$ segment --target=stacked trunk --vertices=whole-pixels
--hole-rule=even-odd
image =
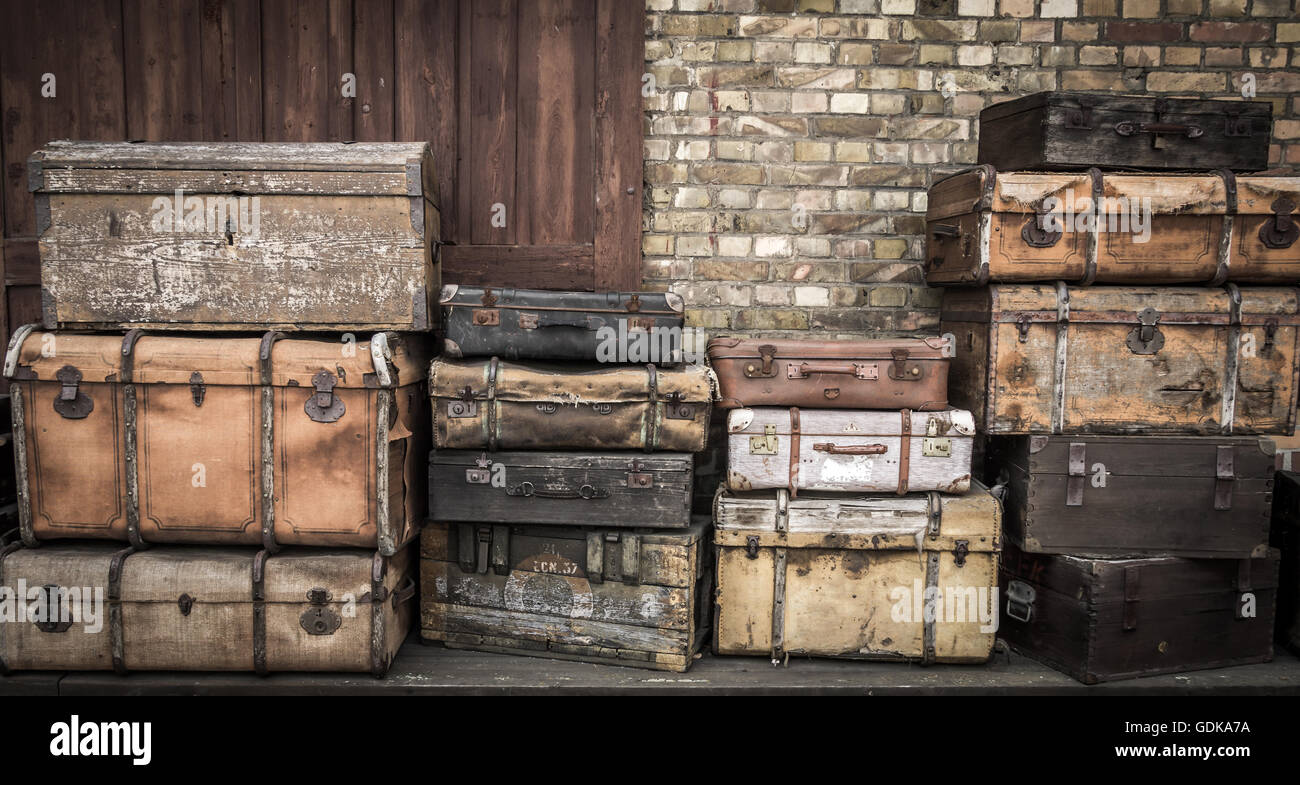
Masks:
[[[708,518],[692,518],[693,454],[705,450],[717,383],[707,367],[683,362],[682,301],[676,294],[555,292],[447,286],[441,295],[446,336],[442,355],[430,369],[434,451],[430,459],[431,518],[420,543],[421,637],[453,647],[685,671],[694,660],[708,626],[710,572],[705,543]]]
[[[709,342],[709,358],[718,375],[723,406],[728,408],[728,468],[714,505],[717,580],[713,648],[717,654],[768,655],[776,665],[794,655],[921,662],[978,663],[990,657],[996,628],[1000,505],[970,473],[975,426],[970,412],[948,407],[948,372],[954,346],[949,338],[898,339],[828,342],[718,337]]]
[[[438,216],[428,144],[163,144],[52,142],[28,162],[40,230],[44,323],[16,330],[3,365],[12,409],[18,528],[0,551],[0,584],[36,597],[24,619],[0,631],[0,668],[13,669],[368,671],[381,677],[409,631],[415,590],[413,542],[426,515],[428,332],[436,326]]]
[[[1012,645],[1086,682],[1270,659],[1278,558],[1268,543],[1274,461],[1268,435],[1290,434],[1295,426],[1300,344],[1300,291],[1280,287],[1300,278],[1299,178],[1253,173],[1267,165],[1270,113],[1268,103],[1115,97],[1049,92],[990,107],[981,116],[980,166],[935,183],[928,198],[927,281],[945,287],[940,328],[957,344],[953,401],[972,410],[977,428],[988,435],[982,472],[1005,502],[1008,556],[1002,569],[1003,635]]]

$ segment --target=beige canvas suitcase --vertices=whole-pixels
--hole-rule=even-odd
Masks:
[[[258,549],[160,546],[141,551],[111,543],[84,542],[28,548],[15,543],[0,551],[0,586],[36,592],[25,619],[0,624],[0,666],[7,670],[114,670],[120,673],[145,670],[222,671],[339,671],[385,675],[413,620],[415,583],[412,547],[390,558],[365,550],[297,548],[274,555]]]
[[[423,377],[427,362],[425,336],[381,333],[360,340],[286,337],[272,331],[261,337],[43,332],[25,326],[14,334],[4,366],[11,391],[21,530],[24,542],[79,538],[125,540],[141,548],[148,543],[294,545],[377,548],[390,556],[414,537],[426,513],[428,423]]]
[[[998,620],[997,577],[1001,515],[1000,503],[977,483],[966,495],[910,494],[904,497],[809,493],[792,500],[784,490],[733,493],[720,490],[715,502],[716,600],[713,646],[715,654],[768,655],[776,663],[796,655],[925,663],[976,663],[986,661],[992,652]]]
[[[625,665],[681,672],[690,667],[707,631],[711,592],[711,570],[707,543],[708,517],[697,516],[689,529],[674,531],[634,531],[601,527],[548,526],[429,522],[421,536],[421,635],[425,641],[443,641],[448,647]]]
[[[428,143],[130,143],[53,141],[32,155],[28,165],[29,189],[34,190],[46,329],[112,329],[139,327],[197,330],[429,331],[439,324],[439,219],[432,159]]]

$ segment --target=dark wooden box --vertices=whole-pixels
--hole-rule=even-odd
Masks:
[[[1279,582],[1277,641],[1295,653],[1300,655],[1300,474],[1289,472],[1278,472],[1276,476],[1276,492],[1274,500],[1271,542],[1281,553],[1281,562]]]

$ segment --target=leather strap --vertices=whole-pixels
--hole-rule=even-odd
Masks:
[[[1091,285],[1095,280],[1097,275],[1100,235],[1100,221],[1102,220],[1101,203],[1104,196],[1104,184],[1102,172],[1096,168],[1089,168],[1088,175],[1090,180],[1093,215],[1094,219],[1092,229],[1086,239],[1085,258],[1085,267],[1083,276],[1077,283],[1084,286]]]
[[[660,415],[660,408],[658,390],[657,367],[652,363],[646,363],[646,369],[648,376],[648,405],[645,441],[643,448],[646,453],[653,452],[657,446]]]
[[[371,672],[373,677],[380,678],[385,675],[390,665],[387,643],[385,606],[386,594],[385,580],[387,573],[387,559],[377,552],[373,557],[371,583]]]
[[[487,450],[491,452],[497,450],[497,415],[495,399],[495,391],[499,366],[499,358],[493,356],[489,362],[487,397],[485,404],[487,411],[485,420],[487,429]]]
[[[910,466],[912,410],[904,408],[901,412],[900,443],[899,476],[897,494],[901,496],[908,493]]]
[[[127,539],[134,548],[143,549],[148,547],[140,532],[140,513],[138,469],[138,401],[133,376],[133,354],[136,343],[143,333],[139,328],[127,331],[121,345],[120,369],[124,406],[123,413],[126,492]]]
[[[265,563],[271,555],[271,551],[263,549],[257,552],[254,556],[251,568],[251,585],[253,620],[253,650],[254,670],[260,677],[268,674],[267,659],[265,590]]]
[[[789,474],[790,497],[796,499],[799,485],[800,445],[800,413],[798,407],[791,407],[789,411],[791,437],[790,441]]]
[[[1223,181],[1226,199],[1226,210],[1222,217],[1223,225],[1216,253],[1216,268],[1214,276],[1207,285],[1211,287],[1219,287],[1226,283],[1230,274],[1231,248],[1234,231],[1235,217],[1238,211],[1237,186],[1235,174],[1229,169],[1225,168],[1215,172]]]
[[[259,370],[261,390],[261,421],[260,448],[262,530],[262,546],[272,553],[277,552],[280,546],[275,541],[274,432],[274,388],[272,384],[272,357],[274,344],[285,336],[279,331],[268,331],[262,337],[259,348]]]
[[[114,671],[120,675],[127,675],[127,669],[125,665],[124,636],[121,601],[121,585],[124,563],[129,556],[137,551],[133,546],[114,553],[109,566],[107,593],[109,608],[109,620],[112,662]]]

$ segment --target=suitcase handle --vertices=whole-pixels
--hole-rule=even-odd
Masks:
[[[792,363],[787,366],[787,377],[793,379],[807,378],[811,374],[837,374],[852,375],[859,379],[870,380],[878,380],[878,364],[872,363],[816,363],[804,362],[797,365]]]
[[[507,489],[507,495],[516,496],[558,499],[587,499],[587,500],[608,498],[610,494],[609,489],[598,489],[588,484],[584,484],[578,488],[551,489],[545,488],[537,489],[532,482],[525,482]]]
[[[1153,123],[1134,123],[1130,121],[1124,121],[1116,124],[1114,130],[1118,135],[1126,137],[1141,133],[1149,133],[1155,135],[1181,135],[1191,139],[1198,138],[1203,135],[1203,130],[1199,126],[1187,124]]]
[[[523,329],[539,329],[561,327],[568,327],[594,331],[598,330],[606,325],[605,319],[593,315],[579,316],[556,316],[545,313],[534,314],[521,312],[519,316],[519,326]]]
[[[813,448],[816,451],[826,452],[832,454],[859,455],[872,455],[883,454],[887,452],[887,446],[881,443],[862,445],[838,445],[834,443],[814,443]]]

